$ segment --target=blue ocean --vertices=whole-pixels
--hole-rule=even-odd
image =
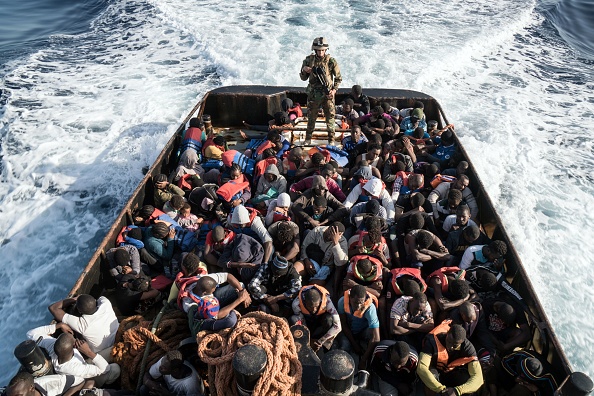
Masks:
[[[205,92],[218,86],[236,84],[303,85],[297,71],[315,36],[327,37],[332,55],[340,62],[345,88],[357,83],[365,87],[415,89],[438,98],[476,167],[520,255],[572,366],[594,377],[594,299],[593,295],[594,217],[594,0],[394,1],[281,0],[277,1],[99,0],[68,2],[54,0],[0,1],[0,305],[0,384],[6,383],[18,368],[12,351],[29,329],[49,321],[48,304],[65,297],[142,176],[142,168],[152,163],[180,121]]]

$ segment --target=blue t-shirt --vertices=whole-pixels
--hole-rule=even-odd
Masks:
[[[337,309],[339,314],[346,314],[350,321],[351,325],[350,327],[353,334],[358,334],[369,328],[370,329],[379,328],[379,320],[377,314],[377,310],[374,304],[371,304],[369,308],[366,310],[361,318],[356,317],[350,313],[346,313],[344,309],[344,296],[339,299]]]

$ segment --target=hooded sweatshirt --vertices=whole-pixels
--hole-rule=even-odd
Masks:
[[[314,189],[318,188],[322,188],[324,192],[321,194],[326,198],[328,207],[332,208],[334,212],[328,219],[328,223],[331,223],[335,221],[339,221],[348,216],[349,212],[342,203],[335,198],[328,190],[324,177],[318,175],[313,177],[311,188],[307,190],[296,200],[292,206],[292,211],[299,219],[299,221],[309,221],[310,217],[304,210],[307,207],[312,205],[315,197]]]
[[[265,169],[264,175],[271,174],[275,176],[275,179],[271,182],[268,181],[265,176],[259,178],[257,187],[256,192],[256,196],[262,195],[267,193],[270,188],[276,189],[277,193],[269,198],[274,198],[280,194],[286,192],[287,184],[285,177],[280,174],[277,165],[271,164]]]

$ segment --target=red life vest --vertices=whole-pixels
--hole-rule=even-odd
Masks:
[[[372,256],[366,255],[354,255],[350,260],[350,272],[359,280],[363,282],[374,282],[382,279],[382,272],[383,266],[380,260]],[[371,261],[375,266],[376,270],[374,275],[371,279],[369,278],[366,279],[361,276],[358,271],[356,265],[360,259],[367,259]]]
[[[166,214],[160,210],[156,208],[154,210],[148,219],[146,219],[144,223],[146,226],[151,225],[154,221],[155,220],[162,215]]]
[[[404,294],[397,282],[398,278],[405,276],[409,276],[421,286],[421,292],[424,293],[427,289],[427,285],[423,279],[421,275],[421,270],[417,268],[410,268],[407,267],[403,268],[395,268],[390,271],[392,277],[391,280],[392,291],[394,292],[396,296],[400,296]]]
[[[225,201],[228,202],[237,194],[249,187],[249,182],[242,173],[240,178],[235,180],[231,180],[221,186],[215,193]]]
[[[266,140],[255,150],[256,156],[257,156],[261,155],[266,149],[274,147],[274,145],[270,140]]]
[[[384,237],[382,235],[380,242],[375,244],[370,248],[368,248],[368,253],[376,249],[380,250],[380,251],[384,252],[386,248],[386,242]],[[353,244],[350,245],[349,248],[358,247],[363,246],[363,240],[364,236],[368,234],[368,232],[363,230],[364,231],[358,231],[359,237],[358,241]],[[389,260],[388,256],[386,258]]]
[[[116,239],[115,245],[118,247],[122,244],[126,242],[125,240],[124,233],[129,231],[135,227],[131,226],[124,226],[120,231]]]
[[[190,292],[190,285],[192,285],[199,279],[204,275],[206,275],[206,271],[201,267],[199,267],[197,276],[184,277],[183,272],[179,272],[176,276],[175,281],[174,281],[179,291],[177,301],[179,308],[182,309],[182,302],[183,298],[188,297],[194,299],[192,296],[193,293]]]
[[[291,217],[275,211],[273,214],[273,223],[280,221],[291,221]]]
[[[395,175],[395,179],[401,178],[402,180],[402,184],[400,185],[408,187],[409,176],[413,174],[413,172],[398,171]]]
[[[345,313],[350,313],[354,316],[358,318],[362,318],[364,314],[373,303],[377,309],[378,306],[378,301],[376,297],[372,294],[366,291],[366,297],[363,309],[355,311],[356,312],[351,312],[350,299],[350,289],[344,292],[343,306]]]
[[[444,182],[453,182],[457,180],[456,177],[445,175],[437,174],[431,181],[430,183],[432,188],[434,189],[440,184]]]
[[[294,107],[288,109],[287,112],[289,115],[294,114],[297,118],[299,117],[303,117],[303,114],[302,109],[299,103],[296,103]]]
[[[273,164],[276,165],[278,164],[278,159],[275,157],[270,157],[265,159],[264,159],[257,162],[255,166],[254,173],[254,178],[256,178],[264,174],[265,171],[268,166]]]
[[[320,153],[324,156],[326,163],[330,162],[331,158],[331,155],[329,151],[323,148],[319,147],[312,147],[308,152],[309,156],[311,157],[316,153]]]
[[[446,293],[448,290],[448,275],[454,275],[455,279],[465,279],[466,271],[461,269],[457,267],[443,267],[430,274],[427,278],[427,282],[428,284],[431,278],[436,277],[441,280],[441,288],[443,293]]]
[[[448,332],[452,321],[447,319],[430,331],[433,336],[437,351],[437,361],[436,366],[439,371],[446,373],[456,368],[467,364],[473,361],[478,361],[478,357],[474,356],[460,358],[448,363],[449,357],[447,349],[439,340],[437,336]]]
[[[323,315],[326,311],[327,302],[330,297],[329,293],[324,287],[317,285],[309,285],[301,288],[298,295],[300,309],[303,314],[308,315]],[[311,289],[314,288],[318,290],[322,296],[322,300],[320,306],[318,310],[315,314],[309,312],[306,308],[304,304],[305,295],[304,294],[307,290]]]
[[[185,174],[179,179],[177,185],[183,190],[192,190],[193,188],[192,184],[187,180],[196,175],[189,174]]]

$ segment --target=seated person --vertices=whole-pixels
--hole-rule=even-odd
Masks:
[[[200,180],[200,175],[204,173],[204,169],[200,166],[198,152],[196,149],[189,148],[184,150],[180,157],[177,168],[170,176],[170,181],[179,185],[180,179],[186,176],[194,176]]]
[[[344,202],[344,206],[349,210],[356,202],[365,202],[371,199],[375,199],[381,202],[382,206],[386,209],[387,215],[387,221],[389,225],[393,222],[395,213],[394,204],[389,193],[387,192],[383,183],[380,179],[374,178],[365,183],[364,185],[359,184],[353,188]]]
[[[141,253],[141,260],[147,264],[157,272],[162,267],[167,266],[173,256],[175,245],[176,229],[172,227],[171,228],[165,223],[157,223],[145,228],[143,232],[143,240],[145,244],[145,249],[139,253]]]
[[[446,247],[450,253],[451,258],[448,262],[448,266],[458,266],[464,253],[470,246],[477,245],[484,245],[490,243],[490,239],[483,233],[477,225],[469,225],[461,229],[455,230],[449,232],[445,244]]]
[[[379,260],[382,266],[389,266],[390,258],[389,248],[381,232],[382,232],[381,226],[384,224],[381,218],[370,216],[366,220],[364,224],[366,229],[358,231],[359,232],[348,240],[349,248],[349,256],[352,257],[356,255],[369,255]]]
[[[351,92],[348,96],[353,102],[353,109],[358,112],[361,116],[370,112],[370,103],[368,97],[362,93],[362,87],[359,85],[354,85],[351,90]]]
[[[383,266],[380,260],[374,257],[362,254],[354,256],[350,259],[350,263],[345,277],[342,283],[343,291],[348,290],[357,285],[362,285],[366,288],[367,292],[378,298],[383,288],[382,280],[383,278]]]
[[[303,233],[303,237],[305,237],[305,232],[313,229],[318,226],[327,224],[331,216],[334,212],[332,208],[328,207],[326,198],[323,196],[316,196],[313,200],[313,204],[306,206],[303,210],[304,215],[302,218],[299,228]]]
[[[223,175],[219,182],[220,187],[217,189],[216,194],[223,204],[224,208],[228,209],[243,205],[251,199],[251,190],[249,181],[246,176],[242,173],[239,165],[235,163],[230,168],[229,180]]]
[[[184,203],[180,210],[179,214],[175,219],[180,226],[184,229],[194,232],[198,231],[203,219],[198,218],[197,216],[191,213],[191,207],[188,203]]]
[[[285,177],[289,183],[294,181],[298,170],[305,169],[305,166],[308,161],[308,155],[301,147],[296,147],[288,151],[282,162],[282,172]]]
[[[498,297],[484,300],[483,305],[489,330],[494,337],[495,344],[500,355],[504,355],[511,352],[517,347],[524,347],[530,339],[531,335],[527,320],[524,311],[519,304],[509,299]]]
[[[430,232],[422,229],[420,230],[413,230],[407,233],[404,240],[404,245],[406,256],[404,262],[409,266],[419,268],[424,268],[424,271],[431,271],[436,267],[440,267],[443,263],[449,259],[449,253],[438,237]]]
[[[246,308],[252,302],[249,294],[245,288],[230,274],[223,272],[187,278],[180,278],[177,283],[179,291],[177,298],[178,307],[187,313],[190,330],[193,336],[203,330],[219,331],[220,330],[233,327],[237,321],[237,316],[234,310],[237,306],[242,305]],[[218,290],[217,286],[228,282],[231,284],[231,278],[235,284],[239,285],[234,291],[237,298],[223,307],[214,294]]]
[[[355,126],[356,125],[360,126],[363,132],[367,136],[371,136],[376,134],[383,135],[385,131],[386,127],[391,126],[391,120],[389,116],[384,116],[384,109],[380,106],[375,106],[370,113],[359,117],[353,122]]]
[[[368,142],[367,137],[363,133],[360,126],[356,125],[358,126],[353,126],[351,130],[351,134],[343,139],[342,142],[343,150],[349,153],[349,158],[351,155],[351,153],[356,153],[355,149],[357,146]],[[353,159],[354,160],[358,154],[356,154]]]
[[[114,363],[109,364],[101,355],[93,351],[87,342],[79,339],[75,339],[69,326],[64,323],[55,324],[38,327],[27,332],[27,338],[36,342],[41,347],[46,350],[56,373],[77,377],[84,379],[93,379],[95,383],[98,387],[115,382],[120,374],[120,368],[118,364]],[[63,333],[57,338],[51,337],[59,328]],[[87,357],[90,362],[86,361],[83,355]],[[39,342],[36,341],[40,338]]]
[[[365,222],[365,219],[371,216],[378,217],[382,219],[387,226],[387,212],[385,208],[380,205],[379,201],[374,199],[366,202],[360,202],[356,204],[351,208],[350,217],[350,223],[358,229],[361,229]]]
[[[434,329],[434,324],[433,313],[426,295],[419,291],[414,293],[413,296],[402,296],[395,300],[391,308],[389,316],[390,323],[389,332],[393,339],[407,342],[420,348],[423,339],[427,333]]]
[[[299,254],[300,248],[299,227],[293,221],[278,221],[269,227],[269,232],[273,240],[273,246],[276,252],[278,253],[286,259],[290,261],[295,261]]]
[[[419,359],[417,374],[425,386],[425,395],[444,395],[453,396],[474,394],[483,384],[483,378],[481,369],[474,346],[466,337],[466,333],[462,326],[453,324],[446,320],[432,330],[426,337]]]
[[[272,239],[261,218],[256,210],[252,208],[247,208],[242,205],[238,205],[233,211],[228,221],[229,229],[233,231],[237,234],[246,234],[255,238],[261,243],[264,248],[264,255],[263,262],[267,262],[270,260],[272,253]]]
[[[423,229],[429,231],[432,235],[437,235],[437,230],[434,225],[432,215],[423,211],[413,210],[402,215],[398,220],[394,232],[396,239],[392,241],[392,248],[398,252],[399,259],[404,264],[407,256],[407,252],[405,248],[405,238],[408,233],[414,230],[418,230]],[[415,205],[425,200],[421,193],[415,193],[410,199],[415,201]]]
[[[288,193],[281,193],[277,198],[269,201],[268,208],[265,220],[266,226],[268,227],[274,223],[280,221],[291,221],[291,199]]]
[[[383,168],[383,160],[381,156],[382,149],[380,144],[368,142],[367,151],[357,157],[355,161],[356,164],[360,164],[363,160],[367,162],[367,166],[368,165],[378,170]],[[359,167],[356,167],[351,170],[351,175],[353,175]],[[381,178],[381,172],[380,175],[378,178]]]
[[[378,315],[380,319],[380,328],[382,332],[382,338],[388,338],[389,325],[387,320],[389,316],[388,312],[395,300],[404,295],[411,296],[418,292],[426,293],[427,286],[421,274],[420,269],[416,268],[401,267],[399,268],[392,268],[388,273],[384,272],[384,277],[383,281],[384,287],[378,299]]]
[[[448,192],[447,198],[442,200],[438,201],[434,207],[434,221],[438,226],[442,224],[449,215],[455,214],[458,206],[463,203],[462,191],[452,188]],[[443,235],[443,232],[439,233]]]
[[[333,290],[339,290],[340,281],[347,271],[341,267],[345,267],[348,262],[348,255],[347,242],[343,235],[345,230],[344,225],[338,222],[334,222],[327,226],[320,226],[315,228],[306,235],[301,247],[300,261],[295,263],[295,267],[302,276],[307,275],[310,277],[309,282],[324,286],[334,266],[337,269],[334,278]]]
[[[169,216],[170,218],[175,219],[178,215],[186,200],[180,195],[173,195],[172,198],[163,205],[163,212]]]
[[[457,149],[455,142],[454,133],[449,129],[442,134],[440,143],[436,146],[431,146],[429,149],[433,154],[425,154],[417,158],[421,161],[425,161],[431,163],[437,162],[442,170],[455,166],[455,160]]]
[[[443,230],[448,233],[455,230],[462,229],[469,225],[477,225],[471,218],[470,208],[464,204],[460,204],[456,209],[456,213],[448,216],[445,219],[442,226]]]
[[[336,106],[336,119],[344,120],[351,128],[353,124],[353,121],[359,117],[358,112],[354,108],[354,102],[352,98],[347,98],[338,106]],[[346,148],[343,142],[343,146],[346,151]]]
[[[287,180],[280,174],[276,165],[272,164],[267,167],[263,176],[259,178],[255,196],[251,201],[255,204],[270,200],[270,199],[277,198],[279,194],[287,192]]]
[[[167,176],[164,174],[158,174],[154,179],[154,193],[153,198],[156,208],[162,208],[164,204],[168,201],[170,201],[173,195],[179,195],[183,197],[185,193],[182,189],[171,183],[167,180]]]
[[[464,279],[465,271],[461,270],[457,267],[443,267],[430,274],[427,278],[427,284],[433,295],[433,299],[430,300],[434,314],[436,314],[449,311],[461,305],[466,301],[470,300],[474,293],[469,287],[468,283]]]
[[[240,277],[245,284],[249,283],[254,276],[263,261],[264,251],[259,241],[246,234],[238,234],[224,249],[218,261],[218,266],[231,272]]]
[[[294,178],[300,180],[307,176],[318,174],[321,172],[322,168],[327,162],[325,156],[319,152],[315,152],[311,157],[310,161],[304,162],[306,163],[296,170]]]
[[[265,263],[260,266],[248,286],[248,289],[253,298],[259,305],[258,309],[270,314],[280,314],[282,306],[288,309],[294,299],[301,288],[301,278],[291,262],[277,253],[271,263]]]
[[[462,257],[459,267],[462,269],[466,269],[473,265],[481,264],[493,267],[495,269],[499,270],[503,263],[504,257],[507,252],[507,246],[504,241],[496,240],[487,245],[475,245],[467,248]]]
[[[386,183],[391,183],[394,179],[394,167],[397,162],[402,162],[404,165],[404,172],[414,172],[414,164],[416,161],[416,157],[413,145],[408,137],[403,137],[401,138],[392,140],[384,144],[384,148],[382,154],[384,160],[384,164],[382,178]]]
[[[222,160],[222,155],[226,150],[225,138],[221,135],[217,135],[213,137],[206,140],[203,151],[205,159],[218,160]]]
[[[116,333],[119,326],[118,320],[109,299],[103,296],[97,299],[85,293],[74,298],[68,298],[54,303],[48,307],[50,312],[56,321],[61,322],[69,328],[71,333],[73,331],[81,335],[83,339],[87,342],[92,351],[100,354],[107,359],[110,359],[110,353],[115,341]],[[73,315],[65,311],[74,306],[78,315]]]
[[[170,394],[177,396],[196,396],[203,395],[205,391],[202,380],[194,367],[188,362],[183,359],[182,353],[178,350],[171,350],[155,363],[150,368],[147,373],[144,374],[143,385],[140,390],[141,396],[147,396],[150,394],[162,394],[163,385]]]
[[[361,160],[356,164],[358,165],[351,169],[354,171],[353,176],[349,182],[346,190],[350,193],[353,188],[360,184],[364,184],[368,181],[374,178],[380,178],[380,174],[379,170],[369,165],[366,160]]]
[[[476,302],[470,302],[466,301],[457,308],[453,309],[449,314],[452,323],[461,325],[465,329],[467,338],[472,342],[478,352],[479,360],[485,373],[488,369],[492,367],[496,353],[496,349],[491,337],[488,327],[485,311],[480,303]]]
[[[396,203],[398,205],[403,207],[403,211],[407,212],[414,209],[420,210],[421,205],[425,212],[429,213],[433,213],[433,208],[429,202],[423,199],[422,203],[419,207],[410,205],[412,203],[411,199],[414,194],[419,194],[424,197],[423,193],[424,189],[424,175],[414,173],[409,175],[408,180],[408,186],[403,184],[400,189]]]
[[[377,300],[374,296],[367,292],[364,286],[357,285],[343,293],[345,294],[338,300],[337,307],[343,330],[339,339],[339,348],[348,352],[354,352],[356,357],[360,357],[359,368],[363,370],[366,368],[376,343],[380,341],[380,337],[379,320],[377,314]]]
[[[338,201],[343,202],[346,197],[337,183],[331,176],[335,171],[334,168],[331,164],[325,164],[320,173],[320,175],[326,180],[326,186],[328,190]],[[293,199],[297,199],[303,192],[311,188],[313,184],[313,180],[315,176],[309,176],[295,183],[290,187],[289,191]]]
[[[303,286],[300,290],[297,297],[292,301],[292,307],[294,315],[289,320],[290,325],[299,324],[306,326],[310,331],[310,335],[312,344],[312,348],[316,353],[322,346],[327,350],[329,350],[336,336],[341,332],[342,328],[340,318],[327,290],[320,285],[313,285]]]
[[[35,377],[31,374],[25,371],[20,371],[12,378],[5,390],[7,396],[69,396],[78,395],[78,392],[82,389],[85,384],[84,379],[68,375],[59,374],[51,375],[46,375],[39,377]]]
[[[122,315],[131,316],[143,312],[149,307],[161,300],[161,293],[156,289],[151,288],[151,283],[149,278],[145,277],[136,277],[129,274],[123,276],[119,281],[116,287],[115,298],[118,309]]]
[[[123,275],[130,274],[133,276],[138,276],[141,272],[141,266],[140,255],[138,249],[131,245],[125,245],[120,247],[111,249],[106,252],[106,259],[109,266],[109,272],[115,279],[119,281]]]
[[[328,191],[325,178],[321,176],[314,176],[312,183],[312,187],[304,192],[301,196],[295,200],[292,206],[292,210],[298,224],[306,222],[312,223],[312,217],[305,212],[305,208],[313,204],[315,197],[323,196],[326,200],[329,207],[333,209],[334,213],[332,213],[328,219],[328,222],[332,222],[336,220],[340,220],[348,214],[348,211],[341,202],[340,202]]]
[[[401,121],[400,126],[400,131],[406,135],[412,135],[412,133],[417,127],[421,127],[425,132],[427,128],[427,125],[425,120],[425,116],[422,109],[418,108],[415,108],[410,115],[411,116],[406,117]]]
[[[418,359],[418,354],[416,349],[408,343],[401,341],[382,340],[378,343],[373,352],[370,364],[371,370],[373,374],[372,379],[374,385],[373,389],[384,395],[389,395],[412,396],[414,389],[414,385],[417,379],[416,374]]]
[[[225,247],[235,238],[235,233],[221,226],[217,226],[212,230],[207,233],[205,247],[203,255],[204,260],[210,268],[217,266],[220,257]]]

